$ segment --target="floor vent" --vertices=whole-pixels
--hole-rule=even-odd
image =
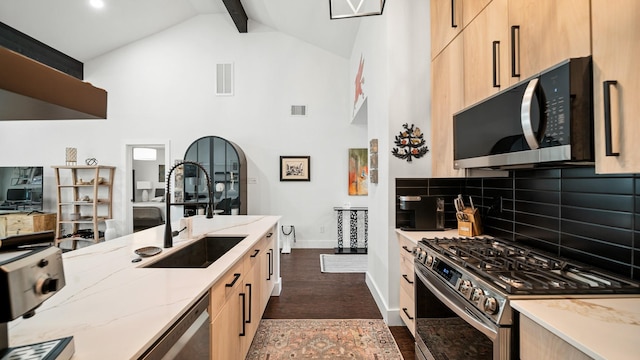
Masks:
[[[307,112],[306,105],[292,105],[291,108],[291,115],[294,116],[306,116]]]

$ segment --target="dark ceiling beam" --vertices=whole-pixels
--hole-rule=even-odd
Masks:
[[[8,49],[23,55],[82,80],[83,78],[83,63],[43,43],[5,24],[0,21],[0,46]]]
[[[224,3],[229,13],[237,28],[240,33],[247,33],[248,31],[247,22],[248,24],[248,17],[240,0],[223,0],[223,4]]]

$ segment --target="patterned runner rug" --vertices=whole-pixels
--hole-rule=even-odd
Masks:
[[[262,319],[247,356],[246,360],[308,359],[359,359],[394,360],[403,359],[390,331],[382,319],[317,320],[301,319]]]

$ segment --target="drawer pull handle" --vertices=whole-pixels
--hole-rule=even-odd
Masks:
[[[405,245],[401,247],[403,248],[403,249],[409,253],[412,253],[412,250],[409,250],[407,246]]]
[[[500,46],[500,41],[493,41],[492,45],[493,55],[493,87],[498,89],[501,85],[500,84],[499,72],[500,66],[499,60]]]
[[[247,323],[251,323],[252,321],[251,311],[252,305],[252,284],[246,284],[246,287],[248,287],[248,320],[244,321]]]
[[[246,296],[244,293],[240,293],[239,296],[241,297],[242,301],[242,330],[239,334],[239,336],[245,336],[246,334],[246,308]]]
[[[241,274],[240,273],[236,273],[235,272],[233,281],[230,283],[225,284],[226,287],[233,287],[239,278],[240,278]]]
[[[409,284],[413,284],[415,283],[407,278],[409,277],[405,274],[403,274],[402,276]]]
[[[259,253],[260,251],[259,249],[255,249],[255,253],[252,255],[250,255],[251,258],[255,258]]]
[[[612,131],[611,127],[612,122],[611,115],[611,100],[610,87],[618,85],[616,80],[612,80],[608,81],[603,81],[604,115],[605,139],[605,146],[606,156],[620,156],[619,152],[614,152],[612,148]]]
[[[453,28],[457,28],[456,18],[455,9],[455,0],[451,0],[451,27]]]
[[[413,320],[415,319],[411,316],[409,314],[407,310],[409,309],[405,308],[402,308],[402,309],[405,314],[409,319],[409,320]]]
[[[520,26],[515,25],[511,27],[511,60],[512,64],[511,69],[511,77],[520,77]]]

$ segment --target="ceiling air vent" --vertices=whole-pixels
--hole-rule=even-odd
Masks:
[[[307,112],[306,105],[292,105],[291,108],[291,115],[294,116],[306,116],[307,114]]]
[[[233,95],[233,64],[229,63],[224,64],[216,64],[216,95],[220,95],[227,96]]]

